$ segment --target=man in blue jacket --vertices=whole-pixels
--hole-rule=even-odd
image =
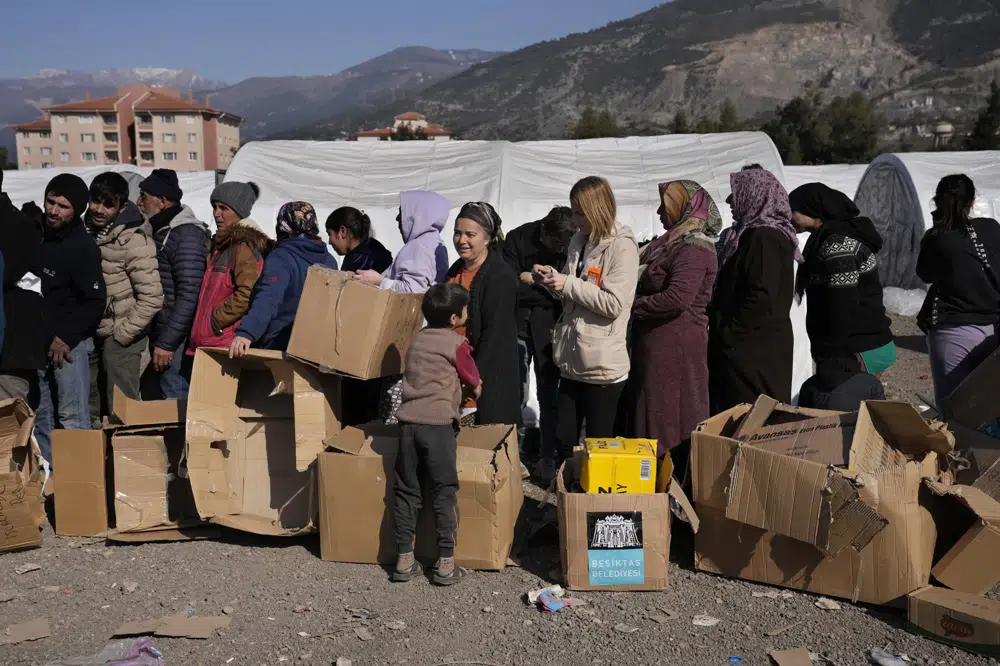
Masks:
[[[35,433],[43,457],[51,462],[51,431],[57,426],[63,429],[89,429],[91,425],[89,405],[90,379],[89,354],[93,348],[93,338],[105,308],[106,294],[99,249],[86,230],[82,218],[89,201],[89,189],[82,179],[72,174],[60,174],[51,180],[45,191],[45,226],[40,257],[41,285],[45,315],[44,339],[48,341],[48,366],[39,372],[39,406],[37,411]]]
[[[185,399],[188,393],[192,358],[186,355],[187,340],[191,330],[206,266],[207,254],[211,235],[207,224],[197,219],[190,208],[181,205],[182,193],[175,171],[167,169],[154,169],[150,176],[140,183],[139,207],[150,222],[157,251],[158,266],[163,289],[163,306],[156,319],[150,340],[151,370],[143,380],[143,398]]]

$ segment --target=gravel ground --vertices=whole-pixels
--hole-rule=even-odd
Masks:
[[[662,593],[575,593],[589,604],[547,616],[523,603],[523,593],[556,580],[559,556],[554,525],[534,533],[521,567],[499,573],[477,573],[455,589],[434,588],[424,579],[393,587],[380,567],[327,563],[318,560],[318,538],[282,540],[228,532],[223,540],[177,544],[107,545],[102,540],[58,538],[46,527],[43,548],[0,556],[0,590],[16,591],[17,597],[0,605],[0,627],[41,617],[50,618],[52,637],[0,648],[0,663],[26,665],[99,652],[112,632],[125,621],[194,612],[200,615],[231,614],[233,624],[208,640],[153,638],[168,665],[334,664],[341,657],[357,666],[392,664],[431,666],[447,663],[505,666],[545,664],[722,665],[739,656],[744,664],[768,664],[770,650],[804,647],[815,655],[813,663],[849,666],[869,663],[865,655],[875,646],[908,655],[914,663],[976,666],[997,663],[908,634],[903,610],[842,603],[839,610],[817,609],[815,596],[794,592],[786,599],[774,588],[698,573],[691,566],[691,537],[679,526],[675,531],[670,591]],[[916,402],[916,393],[930,394],[926,356],[919,349],[919,333],[912,321],[899,321],[896,328],[901,340],[900,362],[888,375],[891,396]],[[528,511],[553,513],[551,507],[537,505],[546,495],[533,488],[525,505]],[[715,627],[693,627],[692,617],[705,613],[721,620]],[[40,570],[16,576],[13,569],[28,562],[42,565]],[[660,625],[649,617],[673,610],[677,617]],[[633,633],[621,633],[619,624],[638,629]]]

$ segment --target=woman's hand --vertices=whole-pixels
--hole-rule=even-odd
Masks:
[[[383,278],[381,274],[373,270],[361,270],[355,272],[354,279],[362,283],[370,286],[379,287],[381,284]]]
[[[522,283],[528,286],[534,286],[535,282],[532,272],[521,272],[519,277],[521,282]]]
[[[233,339],[229,349],[229,358],[231,359],[244,357],[251,346],[251,341],[244,337],[238,336]]]
[[[550,266],[550,271],[545,274],[542,283],[544,286],[558,293],[563,291],[568,276],[551,269]]]

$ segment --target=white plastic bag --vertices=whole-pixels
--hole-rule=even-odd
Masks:
[[[883,298],[884,305],[888,313],[894,315],[911,317],[916,316],[919,312],[927,295],[926,291],[922,289],[907,290],[895,287],[888,287],[884,289]]]

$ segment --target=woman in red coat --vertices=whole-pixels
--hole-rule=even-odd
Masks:
[[[636,297],[632,309],[632,359],[629,391],[633,406],[631,430],[635,436],[657,440],[659,457],[683,444],[684,448],[676,452],[674,462],[680,468],[686,461],[690,435],[697,424],[709,416],[708,331],[707,307],[712,295],[718,267],[714,244],[723,224],[718,208],[707,191],[693,181],[682,180],[659,184],[661,205],[657,211],[666,233],[642,249]]]

